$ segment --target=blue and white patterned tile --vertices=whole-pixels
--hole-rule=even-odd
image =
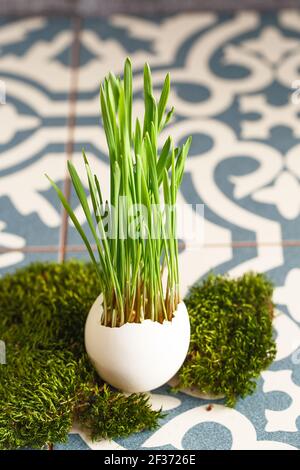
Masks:
[[[206,229],[206,240],[221,243],[248,241],[260,243],[280,243],[282,239],[299,239],[300,227],[300,169],[298,155],[300,147],[300,136],[298,118],[300,107],[291,100],[293,82],[297,79],[300,54],[300,12],[282,10],[279,14],[269,13],[244,12],[236,15],[217,15],[213,13],[183,14],[159,18],[143,18],[118,15],[105,19],[91,19],[86,21],[81,36],[81,63],[79,71],[79,92],[75,141],[77,152],[85,145],[88,154],[107,165],[107,156],[105,140],[98,116],[98,100],[99,82],[110,69],[120,74],[124,57],[131,55],[135,76],[135,112],[141,111],[142,69],[145,60],[152,66],[154,88],[160,87],[167,71],[171,71],[173,85],[170,100],[175,106],[176,118],[165,132],[172,134],[177,142],[192,133],[194,139],[182,187],[182,194],[187,203],[205,203]],[[106,171],[103,171],[104,186],[106,182]]]
[[[234,409],[225,407],[222,399],[204,398],[188,392],[173,394],[167,384],[151,393],[150,398],[154,404],[154,408],[162,407],[166,413],[164,418],[160,422],[159,430],[140,432],[127,438],[121,438],[109,441],[92,442],[85,432],[78,428],[73,429],[67,444],[56,446],[59,450],[69,448],[75,449],[108,450],[135,449],[144,450],[190,449],[194,450],[221,449],[243,450],[248,449],[256,450],[269,449],[299,449],[299,387],[300,377],[292,374],[288,360],[284,369],[279,371],[273,370],[265,372],[257,384],[257,392],[253,395],[239,401]]]
[[[57,261],[58,257],[58,251],[53,248],[53,251],[43,252],[39,251],[27,252],[18,251],[17,247],[16,250],[11,251],[7,252],[0,252],[0,277],[6,274],[15,272],[16,269],[23,267],[31,263],[40,262]]]
[[[69,57],[73,39],[73,34],[70,21],[63,19],[49,19],[38,17],[20,20],[2,20],[0,24],[0,79],[6,90],[6,103],[0,105],[1,134],[0,139],[0,217],[1,223],[6,225],[8,231],[23,239],[26,245],[57,245],[60,222],[60,206],[43,173],[47,173],[60,185],[65,176],[65,148],[68,138],[67,120],[69,104],[70,72]]]

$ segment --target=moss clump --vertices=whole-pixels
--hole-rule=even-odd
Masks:
[[[64,264],[48,263],[35,264],[19,270],[15,274],[4,276],[0,281],[0,339],[5,341],[7,352],[7,365],[0,365],[0,449],[10,449],[24,447],[40,448],[46,444],[65,442],[74,417],[89,429],[93,438],[113,438],[156,427],[160,413],[150,409],[146,396],[133,394],[129,397],[114,391],[100,381],[90,364],[85,352],[83,341],[83,332],[86,315],[99,292],[99,287],[94,268],[90,265],[77,262],[69,262]]]
[[[122,437],[146,429],[154,429],[161,414],[150,409],[146,395],[134,395],[128,397],[112,390],[100,381],[86,355],[83,342],[83,333],[86,315],[99,292],[98,280],[93,265],[76,262],[69,262],[64,264],[50,263],[33,264],[1,279],[0,284],[0,339],[5,341],[7,350],[7,365],[0,365],[0,449],[10,449],[24,447],[40,448],[46,444],[65,442],[74,418],[87,428],[93,439]],[[254,379],[274,358],[275,346],[272,336],[272,285],[262,274],[247,274],[236,281],[223,276],[210,276],[201,284],[192,288],[186,302],[190,314],[192,335],[188,357],[180,373],[181,387],[197,386],[203,392],[225,395],[227,404],[232,406],[238,396],[242,397],[256,389]]]
[[[180,386],[185,387],[196,386],[203,392],[216,395],[220,394],[225,395],[227,405],[231,406],[235,404],[237,397],[243,397],[255,390],[256,384],[254,380],[271,363],[275,356],[276,348],[272,335],[272,328],[273,306],[272,300],[273,286],[264,275],[248,273],[238,279],[231,279],[225,276],[210,275],[205,281],[193,287],[185,301],[189,312],[191,324],[191,343],[187,359],[180,372]]]

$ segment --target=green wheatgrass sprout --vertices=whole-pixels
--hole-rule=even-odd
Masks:
[[[176,216],[175,207],[178,190],[182,180],[185,162],[191,143],[191,137],[180,148],[174,148],[171,137],[167,138],[160,152],[158,146],[158,136],[172,116],[174,109],[166,111],[170,88],[170,75],[166,76],[159,101],[156,101],[153,95],[151,72],[148,63],[144,68],[144,104],[145,108],[143,125],[138,118],[133,129],[132,118],[132,66],[128,57],[125,62],[123,80],[110,73],[100,88],[100,100],[103,123],[109,151],[110,167],[110,204],[103,200],[101,188],[97,175],[93,175],[84,152],[83,153],[88,180],[92,205],[91,209],[81,180],[73,164],[69,161],[68,166],[71,179],[97,247],[97,254],[95,255],[86,235],[68,202],[56,184],[49,178],[61,201],[85,244],[99,277],[104,307],[102,321],[104,325],[114,327],[129,322],[140,322],[144,319],[155,321],[171,320],[180,299],[179,290],[178,245],[176,234]],[[138,216],[140,233],[138,237],[127,236],[126,229],[136,222],[136,214],[130,210],[138,205],[143,205],[147,210],[147,217]],[[104,218],[108,215],[113,223],[113,236],[107,235]],[[163,268],[167,269],[167,282],[163,282]],[[173,208],[165,212],[164,207]]]

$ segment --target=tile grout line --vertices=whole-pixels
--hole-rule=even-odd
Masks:
[[[80,17],[73,17],[72,22],[73,39],[71,49],[71,69],[69,101],[69,109],[67,121],[68,135],[66,146],[66,160],[71,160],[73,155],[74,145],[74,135],[76,123],[76,107],[78,88],[79,69],[80,57],[80,43],[81,21]],[[65,209],[62,206],[61,213],[61,225],[59,237],[58,258],[58,262],[63,262],[65,259],[68,234],[68,215]],[[70,180],[68,176],[67,169],[66,172],[63,188],[63,192],[67,200],[70,201],[71,189]]]
[[[266,242],[262,243],[252,242],[248,242],[216,243],[205,243],[199,247],[204,248],[211,249],[215,248],[217,249],[230,247],[234,249],[251,248],[264,247],[268,248],[276,247],[291,248],[295,248],[300,247],[300,240],[284,240],[280,243],[276,242]],[[22,248],[14,248],[0,247],[0,254],[15,252],[26,253],[54,253],[59,250],[59,246],[55,245],[28,245]],[[71,244],[67,245],[67,243],[64,247],[65,253],[74,252],[83,252],[87,249],[84,244]],[[179,241],[179,248],[183,248],[190,249],[189,245]],[[92,249],[96,252],[96,245],[92,244]]]

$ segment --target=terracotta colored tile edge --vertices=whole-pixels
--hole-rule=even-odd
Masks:
[[[72,22],[73,30],[73,39],[71,53],[71,69],[69,101],[69,109],[67,126],[68,128],[68,139],[66,145],[66,160],[71,160],[73,155],[74,145],[74,134],[76,122],[76,108],[78,88],[78,81],[80,58],[80,42],[81,20],[78,18],[73,18]],[[68,235],[68,215],[65,209],[62,207],[61,214],[61,225],[59,239],[58,261],[63,261],[65,258]],[[65,196],[68,201],[70,200],[71,190],[70,180],[66,172],[63,190]]]

